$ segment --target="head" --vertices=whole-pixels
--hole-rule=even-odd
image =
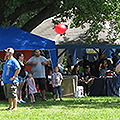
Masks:
[[[48,75],[52,75],[52,70],[49,70],[48,73]]]
[[[33,76],[33,72],[31,71],[28,72],[28,77],[32,77]]]
[[[17,58],[17,60],[23,60],[24,59],[24,55],[20,52],[18,52],[16,56]]]
[[[114,54],[114,53],[112,53],[111,55],[113,58]]]
[[[100,57],[101,59],[105,58],[105,55],[103,53]]]
[[[73,69],[73,70],[78,71],[79,71],[79,66],[80,65],[76,64]]]
[[[55,66],[54,69],[56,73],[59,71],[59,67],[57,66]]]
[[[83,58],[81,59],[86,60],[86,57],[84,56],[81,57]]]
[[[35,49],[34,52],[34,53],[36,57],[40,57],[40,53],[41,53],[39,49]]]
[[[69,57],[72,58],[74,56],[71,54],[69,54]]]
[[[82,66],[82,60],[78,62],[78,65]]]
[[[90,67],[88,66],[86,66],[85,69],[86,72],[90,72]]]
[[[14,53],[14,49],[12,48],[8,48],[4,50],[6,52],[6,56],[5,54],[6,58],[11,58],[9,57],[13,56]]]

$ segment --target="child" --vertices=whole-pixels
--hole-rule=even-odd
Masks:
[[[33,72],[31,70],[28,74],[28,76],[26,86],[26,92],[27,90],[27,85],[29,87],[29,91],[31,102],[31,103],[35,103],[35,99],[34,94],[37,93],[37,90],[36,90],[34,78],[31,76],[33,76]]]
[[[53,91],[54,101],[56,101],[56,97],[57,91],[58,91],[60,99],[60,101],[64,101],[62,99],[62,89],[61,85],[63,77],[61,73],[57,71],[59,71],[59,69],[57,65],[54,69],[55,72],[52,74],[52,81]]]

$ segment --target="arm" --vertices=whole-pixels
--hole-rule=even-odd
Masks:
[[[99,72],[101,70],[102,64],[102,62],[99,66]]]
[[[12,81],[13,81],[20,72],[21,69],[16,69],[14,76],[9,79]]]
[[[31,57],[26,63],[26,65],[31,66],[33,65],[37,65],[38,62],[35,61],[34,57]]]
[[[87,82],[86,81],[84,78],[85,77],[81,77],[81,81]]]
[[[37,65],[38,62],[27,62],[26,65],[30,66],[35,65]]]
[[[36,87],[34,78],[32,79],[34,86],[34,90],[36,90]]]
[[[42,60],[42,65],[49,65],[50,63],[50,61],[46,62]]]
[[[53,81],[53,74],[52,76],[52,80],[51,78],[52,84],[53,89],[54,88]]]
[[[25,91],[27,91],[28,83],[26,80],[26,86]]]
[[[60,78],[59,85],[60,87],[61,85],[63,78],[62,74],[60,74]]]
[[[52,87],[54,87],[53,84],[53,79],[51,79],[52,83]]]
[[[60,86],[61,86],[62,80],[61,78],[59,85]]]

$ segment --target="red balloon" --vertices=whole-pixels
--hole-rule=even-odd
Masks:
[[[67,28],[64,24],[60,24],[56,25],[54,29],[57,34],[64,34],[66,32]]]

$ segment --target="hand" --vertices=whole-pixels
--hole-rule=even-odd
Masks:
[[[59,82],[58,86],[61,86],[61,82]]]
[[[10,81],[12,81],[16,78],[14,76],[10,78]]]
[[[53,89],[54,87],[54,85],[52,84]]]
[[[83,80],[81,79],[78,80],[79,82]]]
[[[37,65],[39,63],[37,62],[32,62],[33,65]]]
[[[60,86],[61,86],[61,82],[60,84],[57,85]]]
[[[41,64],[43,65],[47,65],[47,62],[46,62],[42,60]]]
[[[36,91],[36,88],[34,88],[34,91]]]

